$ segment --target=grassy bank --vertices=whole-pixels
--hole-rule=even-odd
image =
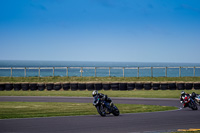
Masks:
[[[66,103],[46,102],[0,102],[0,119],[19,118],[24,118],[43,117],[62,116],[69,116],[88,115],[94,115],[98,114],[95,107],[90,103]],[[151,112],[160,111],[173,110],[177,109],[176,107],[172,107],[152,105],[140,105],[122,104],[116,104],[122,114],[125,113],[134,113]]]
[[[174,81],[191,82],[200,82],[200,77],[153,77],[155,78],[147,77],[138,77],[140,78],[134,77],[99,77],[39,77],[41,78],[35,77],[25,77],[27,78],[21,77],[0,77],[0,82],[111,82],[115,81],[122,82],[145,81],[143,82],[148,81],[163,82]]]
[[[152,90],[143,90],[125,91],[102,91],[104,90],[98,92],[105,94],[106,94],[110,97],[133,97],[150,98],[179,98],[181,90],[156,90],[158,91]],[[92,97],[92,91],[16,91],[12,90],[14,91],[0,91],[0,96],[68,96],[85,97]],[[197,93],[198,94],[200,94],[200,90],[186,90],[184,91],[191,94],[193,91]]]

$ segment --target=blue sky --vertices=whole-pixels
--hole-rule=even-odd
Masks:
[[[200,0],[0,0],[0,60],[41,60],[64,61],[107,61],[140,62],[163,62],[200,63]]]

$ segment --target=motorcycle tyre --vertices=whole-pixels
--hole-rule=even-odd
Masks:
[[[198,108],[195,102],[192,104],[190,102],[189,106],[193,109],[191,110],[198,110]]]
[[[101,109],[102,106],[98,106],[96,107],[98,112],[102,117],[106,116],[106,112],[102,112]]]
[[[112,113],[114,116],[119,116],[120,113],[118,108],[115,106],[112,108],[114,109]]]

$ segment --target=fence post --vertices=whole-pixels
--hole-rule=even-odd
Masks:
[[[194,69],[194,78],[195,76],[195,65],[193,69]]]
[[[96,66],[95,68],[95,78],[96,76]]]
[[[151,67],[151,77],[153,77],[153,67]]]
[[[26,68],[25,66],[24,73],[24,77],[26,77]]]
[[[40,77],[40,66],[39,68],[38,77]]]
[[[53,67],[53,78],[54,76],[54,71],[55,67]]]
[[[179,77],[181,77],[181,67],[179,67]]]
[[[110,76],[110,66],[109,68],[109,78]]]
[[[12,66],[11,68],[11,78],[12,76]]]
[[[83,67],[81,67],[81,76],[82,78]]]
[[[165,69],[165,77],[167,77],[167,66]]]
[[[139,68],[138,66],[137,76],[139,79]]]
[[[68,78],[68,67],[65,69],[67,69],[66,72],[67,70],[66,75]]]
[[[123,66],[123,77],[125,77],[124,70],[125,68]]]

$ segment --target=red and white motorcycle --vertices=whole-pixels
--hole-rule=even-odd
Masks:
[[[182,97],[183,101],[183,102],[185,105],[186,106],[187,106],[193,110],[198,110],[198,108],[194,100],[189,96],[184,96],[186,97]]]

